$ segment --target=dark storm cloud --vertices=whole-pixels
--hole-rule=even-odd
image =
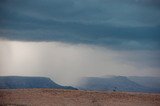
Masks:
[[[5,39],[13,40],[34,41],[58,41],[72,43],[83,43],[100,45],[107,46],[112,48],[121,49],[159,49],[160,33],[160,4],[159,0],[33,0],[1,0],[0,7],[0,38]]]

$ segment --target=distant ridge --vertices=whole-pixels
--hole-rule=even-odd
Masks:
[[[104,76],[102,77],[84,77],[79,81],[79,85],[75,86],[78,88],[83,90],[87,90],[104,91],[116,91],[137,92],[146,92],[150,93],[148,92],[160,93],[160,88],[156,88],[142,85],[142,83],[138,83],[134,81],[136,80],[137,82],[138,80],[137,81],[135,76],[134,79],[135,80],[129,80],[131,79],[125,76]]]
[[[0,76],[0,89],[12,89],[27,88],[52,88],[63,89],[67,89],[76,90],[76,88],[69,86],[62,86],[56,83],[49,78],[45,77],[36,77],[20,76]]]

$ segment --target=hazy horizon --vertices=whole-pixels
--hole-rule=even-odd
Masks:
[[[90,76],[117,75],[130,76],[159,76],[159,71],[158,62],[153,58],[156,58],[155,52],[149,51],[133,51],[113,50],[105,47],[101,47],[93,45],[77,44],[75,45],[57,42],[29,42],[9,41],[1,41],[0,43],[1,47],[0,52],[1,50],[1,59],[0,63],[1,67],[1,75],[17,75],[22,76],[20,75],[27,76],[44,76],[49,77],[55,81],[62,84],[72,84],[76,80],[81,77]],[[148,62],[145,58],[152,59]],[[156,67],[156,63],[157,65],[157,70]]]

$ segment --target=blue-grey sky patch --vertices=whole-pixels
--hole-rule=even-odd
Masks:
[[[66,0],[29,0],[25,1],[19,0],[1,0],[0,7],[0,38],[5,39],[23,41],[58,41],[70,43],[81,43],[98,45],[103,46],[107,46],[116,49],[145,49],[150,50],[159,49],[160,33],[160,4],[159,0]]]

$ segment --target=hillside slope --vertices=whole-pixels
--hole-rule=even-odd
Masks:
[[[156,77],[144,76],[128,76],[130,77],[126,77],[133,81],[139,84],[147,87],[155,88],[159,89],[158,88],[160,89],[160,77]]]

